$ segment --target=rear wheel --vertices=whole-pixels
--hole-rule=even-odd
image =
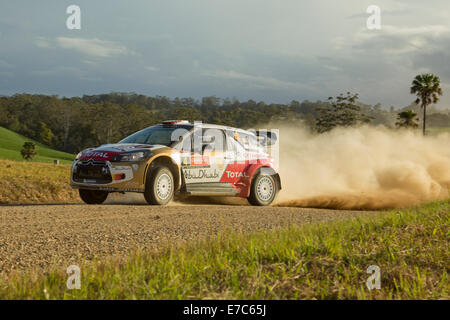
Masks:
[[[250,204],[257,206],[266,206],[271,204],[274,200],[278,191],[277,183],[274,177],[270,175],[257,174],[252,183],[250,192],[250,196],[247,198]]]
[[[144,196],[147,202],[152,205],[165,205],[169,203],[173,198],[174,192],[174,181],[172,173],[167,167],[163,166],[157,166],[149,172],[146,183],[145,189]]]
[[[107,198],[108,196],[108,192],[106,191],[97,190],[79,189],[79,194],[81,198],[85,203],[90,204],[100,204],[104,202]]]

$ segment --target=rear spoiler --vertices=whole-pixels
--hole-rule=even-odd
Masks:
[[[272,131],[266,130],[258,130],[256,131],[255,132],[255,136],[256,134],[258,140],[262,145],[267,146],[275,145],[278,140],[278,137],[276,133]]]

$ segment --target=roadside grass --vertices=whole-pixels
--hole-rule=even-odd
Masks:
[[[0,299],[449,299],[449,223],[450,199],[431,203],[416,208],[376,213],[372,216],[332,222],[310,224],[299,227],[294,225],[283,229],[253,233],[239,233],[230,231],[190,244],[166,246],[157,251],[142,251],[134,253],[124,260],[95,260],[81,266],[81,290],[70,290],[66,288],[67,275],[64,270],[55,269],[44,275],[32,274],[12,274],[0,281]],[[378,265],[381,270],[381,289],[369,291],[365,284],[370,275],[366,271],[370,265]]]
[[[79,202],[79,198],[76,192],[69,187],[70,165],[57,165],[45,163],[34,163],[4,160],[0,160],[0,204],[15,204],[69,202]]]
[[[0,159],[4,159],[18,161],[23,161],[20,151],[21,151],[24,143],[28,141],[36,143],[36,148],[37,154],[31,162],[53,162],[53,160],[60,160],[61,163],[69,164],[74,160],[75,156],[71,154],[55,150],[48,147],[31,139],[29,139],[19,134],[2,127],[0,127]]]

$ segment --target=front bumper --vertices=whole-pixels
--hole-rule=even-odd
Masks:
[[[72,165],[70,186],[73,188],[82,189],[101,190],[113,192],[144,192],[145,189],[144,180],[147,163],[146,161],[133,162],[116,162],[112,163],[109,161],[95,161],[91,160],[85,161],[77,161],[76,159]]]

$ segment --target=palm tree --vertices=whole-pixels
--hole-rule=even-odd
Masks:
[[[410,128],[417,128],[418,126],[417,120],[418,122],[417,114],[411,110],[406,110],[408,111],[404,111],[397,114],[397,120],[399,121],[394,124],[399,127]]]
[[[428,105],[437,103],[439,100],[439,95],[442,95],[442,90],[440,86],[440,80],[438,76],[431,74],[424,74],[416,76],[412,83],[411,90],[411,94],[416,94],[417,98],[415,102],[417,104],[421,103],[421,107],[423,108],[423,135],[427,134],[426,133],[426,109]]]

